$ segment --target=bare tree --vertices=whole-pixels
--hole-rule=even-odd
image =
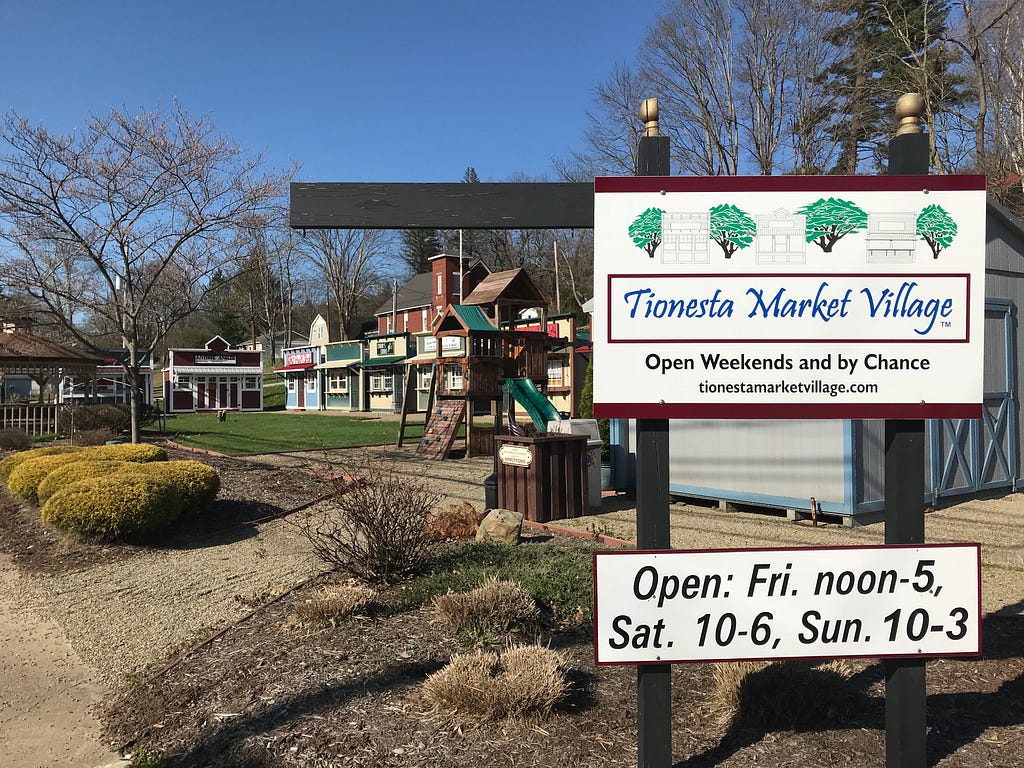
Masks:
[[[217,135],[207,119],[193,120],[177,103],[167,116],[154,111],[133,116],[122,110],[89,118],[81,132],[58,136],[12,112],[0,123],[0,139],[10,150],[0,158],[0,236],[15,247],[4,256],[5,273],[52,313],[69,332],[88,345],[91,341],[80,325],[86,317],[116,330],[126,351],[125,376],[131,394],[132,440],[137,442],[142,352],[155,347],[175,322],[195,310],[210,275],[231,256],[238,223],[267,213],[285,178],[263,176],[260,156],[250,156],[228,139]]]
[[[631,175],[635,173],[640,135],[644,125],[639,117],[639,105],[645,96],[649,86],[640,75],[630,68],[621,64],[615,66],[608,78],[597,86],[594,93],[595,109],[586,111],[587,127],[583,138],[586,149],[572,153],[571,160],[555,160],[555,167],[560,177],[568,181],[590,180],[599,175]]]
[[[384,268],[390,257],[392,233],[379,230],[344,230],[327,229],[310,231],[305,235],[301,250],[316,267],[330,292],[337,313],[336,320],[341,340],[348,340],[351,325],[356,315],[359,301],[379,288],[383,279]]]
[[[738,84],[734,57],[739,35],[731,4],[725,0],[677,0],[660,16],[648,36],[641,57],[643,75],[663,100],[665,113],[673,116],[673,143],[682,172],[701,175],[737,175],[740,165],[740,130],[738,108]]]
[[[646,40],[641,56],[641,79],[662,102],[663,121],[672,137],[679,171],[685,174],[733,175],[747,170],[762,174],[784,172],[818,172],[835,152],[835,142],[825,129],[834,112],[835,98],[825,87],[822,75],[835,60],[835,51],[822,43],[822,30],[834,20],[834,14],[802,0],[674,0],[659,17]],[[635,112],[640,100],[634,96],[631,107]]]

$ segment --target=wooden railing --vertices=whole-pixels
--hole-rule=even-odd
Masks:
[[[59,434],[61,427],[66,426],[68,422],[66,411],[66,406],[55,404],[5,404],[0,407],[0,428],[21,430],[32,436],[40,436],[50,434]]]
[[[504,374],[506,378],[530,378],[541,387],[547,380],[547,355],[545,347],[547,338],[546,334],[538,332],[504,332],[503,336],[505,369]]]

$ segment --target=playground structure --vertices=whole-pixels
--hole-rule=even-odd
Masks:
[[[511,425],[514,421],[514,403],[520,403],[540,433],[546,431],[547,421],[562,419],[562,415],[544,394],[548,380],[548,353],[552,343],[547,320],[547,300],[522,268],[492,274],[485,277],[461,303],[446,306],[421,342],[423,350],[409,365],[406,396],[403,401],[399,440],[402,445],[407,417],[415,401],[407,394],[415,378],[413,367],[420,365],[430,365],[431,390],[423,438],[417,447],[418,454],[442,459],[448,456],[461,425],[465,425],[466,456],[493,453],[493,436],[500,428],[502,411],[508,413]],[[493,429],[475,427],[473,417],[489,412],[494,421]]]

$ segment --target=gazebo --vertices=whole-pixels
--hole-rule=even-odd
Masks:
[[[104,361],[100,358],[16,328],[6,323],[0,336],[0,398],[4,398],[6,390],[5,379],[12,376],[27,377],[38,384],[40,404],[30,406],[20,403],[16,406],[4,403],[2,410],[2,427],[16,427],[31,433],[42,433],[56,430],[56,404],[41,405],[47,381],[58,383],[63,376],[75,376],[92,381],[94,390],[97,369]]]

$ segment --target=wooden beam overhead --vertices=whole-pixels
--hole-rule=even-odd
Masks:
[[[594,223],[594,183],[551,182],[547,183],[292,183],[290,191],[290,226],[295,229],[591,229]]]

